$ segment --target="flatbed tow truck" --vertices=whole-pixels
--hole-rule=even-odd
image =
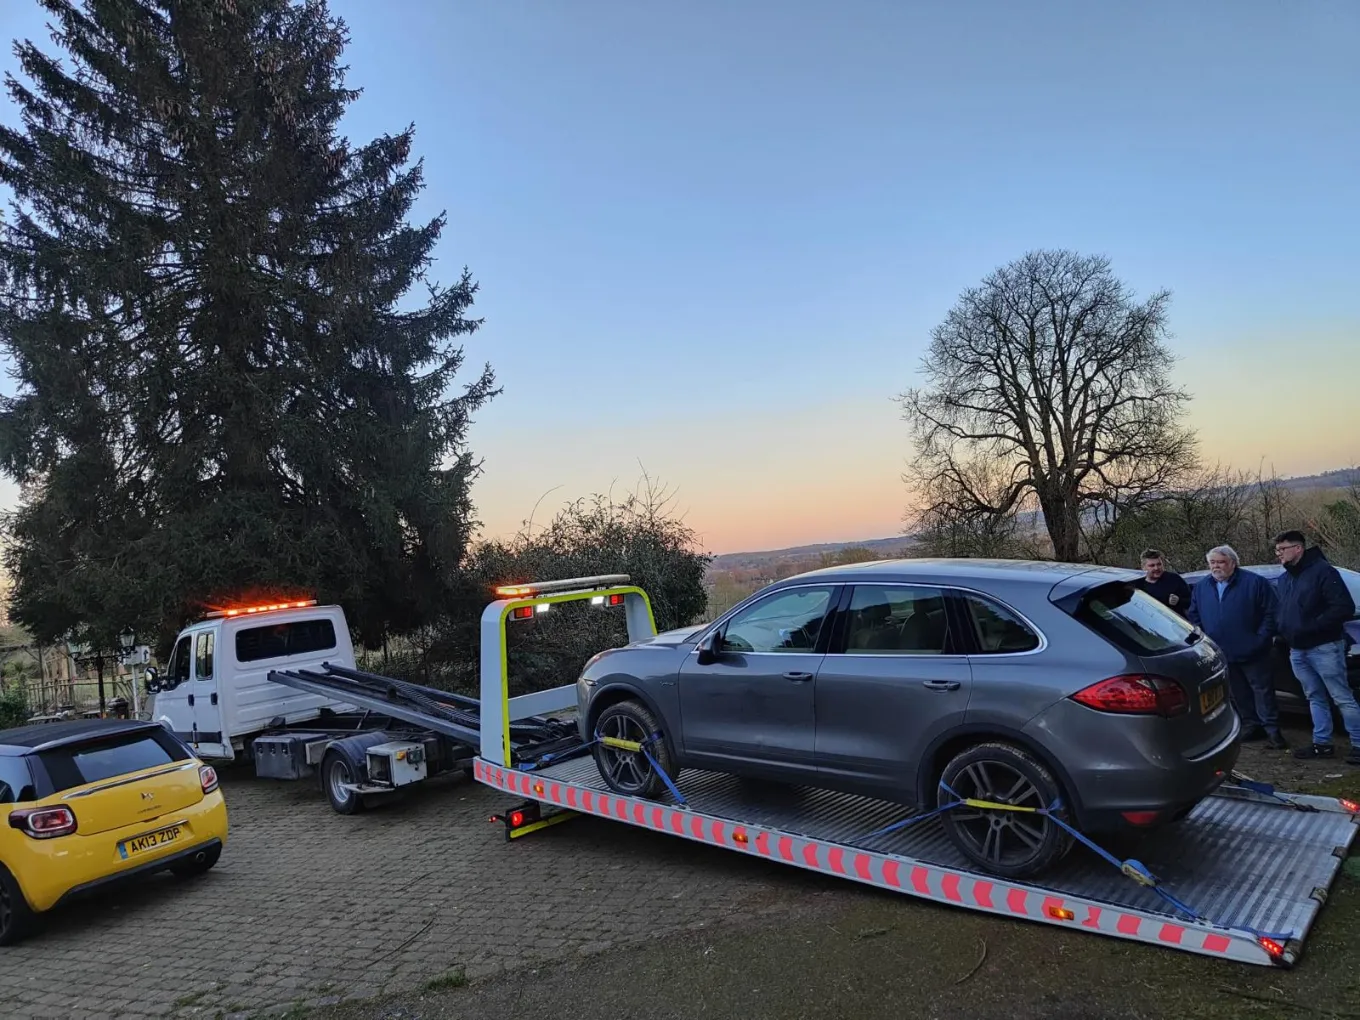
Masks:
[[[946,838],[934,811],[914,815],[896,804],[820,790],[756,787],[723,774],[688,770],[670,782],[665,801],[618,795],[605,784],[574,723],[575,684],[511,698],[508,685],[507,624],[532,620],[558,603],[583,600],[625,611],[630,643],[657,634],[648,595],[621,574],[501,587],[481,618],[480,695],[478,702],[354,671],[287,671],[269,674],[277,682],[346,701],[476,749],[467,767],[475,780],[519,799],[491,819],[503,826],[507,842],[580,814],[598,817],[931,901],[1251,964],[1286,967],[1294,965],[1357,833],[1358,805],[1337,798],[1281,793],[1236,773],[1180,823],[1148,836],[1138,846],[1139,860],[1122,860],[1075,832],[1080,846],[1040,882],[1005,880],[971,867]],[[392,775],[368,779],[374,789],[392,789]]]

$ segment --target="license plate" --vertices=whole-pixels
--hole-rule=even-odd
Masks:
[[[1201,711],[1201,715],[1207,715],[1220,705],[1223,701],[1225,696],[1225,686],[1220,683],[1200,692],[1199,698]]]
[[[147,852],[178,840],[182,830],[180,826],[173,826],[164,829],[131,838],[122,842],[118,846],[119,853],[124,860]]]

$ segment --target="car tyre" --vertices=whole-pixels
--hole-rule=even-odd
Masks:
[[[201,861],[192,858],[174,865],[170,869],[172,874],[181,878],[189,878],[203,875],[213,868],[220,858],[222,850],[221,845],[216,845],[203,851],[203,857]]]
[[[647,749],[655,763],[655,767],[642,753],[626,751],[596,743],[592,748],[592,754],[602,777],[612,790],[622,795],[656,799],[668,789],[661,772],[674,781],[677,776],[670,750],[659,723],[649,709],[639,701],[629,699],[607,706],[596,718],[594,732],[599,735],[641,742],[654,734],[662,734],[661,738],[649,744]]]
[[[36,916],[29,906],[17,882],[9,871],[0,864],[0,947],[16,944],[31,934],[36,924]]]
[[[1070,834],[1051,819],[1031,813],[978,809],[962,806],[942,813],[943,826],[956,848],[975,865],[998,876],[1019,879],[1037,876],[1065,857],[1074,842]],[[1027,807],[1048,807],[1064,796],[1061,785],[1046,766],[1032,754],[1010,743],[988,742],[972,746],[947,762],[940,779],[955,793],[938,790],[938,804],[942,806],[958,797],[994,801]],[[1059,811],[1059,817],[1068,822],[1066,809]]]

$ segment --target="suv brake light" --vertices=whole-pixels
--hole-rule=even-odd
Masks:
[[[212,766],[205,765],[200,767],[199,773],[202,791],[205,795],[214,792],[219,786],[219,780],[216,771]]]
[[[60,807],[17,809],[9,813],[9,823],[12,828],[18,829],[33,838],[40,839],[52,838],[74,833],[77,827],[76,817],[68,807]]]
[[[1172,679],[1150,675],[1128,674],[1109,678],[1087,687],[1071,695],[1072,699],[1095,710],[1120,714],[1157,715],[1169,718],[1186,714],[1189,708],[1189,700],[1183,687]]]

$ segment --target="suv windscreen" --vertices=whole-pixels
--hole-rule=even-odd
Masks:
[[[128,734],[60,747],[41,752],[38,756],[52,783],[54,793],[147,769],[189,759],[190,755],[173,737],[159,729]]]
[[[1137,655],[1157,655],[1184,648],[1191,644],[1195,629],[1188,621],[1147,594],[1126,584],[1117,582],[1099,587],[1084,598],[1077,613],[1077,618],[1125,650]]]

